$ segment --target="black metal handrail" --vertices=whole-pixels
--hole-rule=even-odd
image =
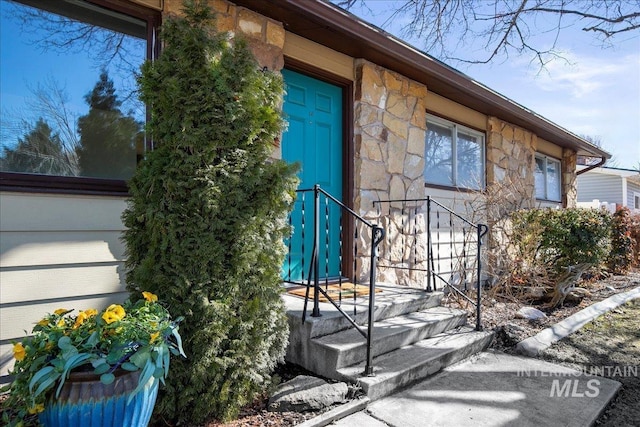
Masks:
[[[481,251],[484,238],[489,228],[484,224],[475,224],[429,196],[425,198],[385,200],[372,202],[381,220],[392,221],[392,205],[400,205],[394,209],[400,217],[399,234],[402,259],[393,259],[385,254],[380,256],[380,268],[391,268],[425,272],[427,281],[426,290],[430,292],[437,289],[438,281],[443,282],[444,286],[474,305],[476,309],[476,329],[481,331],[481,305],[482,291],[481,286],[482,264]],[[456,275],[460,282],[466,284],[467,274],[475,269],[475,278],[476,300],[472,300],[453,283],[453,279]],[[418,241],[422,236],[426,237],[425,253],[419,249]],[[420,215],[424,216],[424,231],[418,223]],[[410,246],[409,256],[405,258],[405,246]],[[443,272],[443,265],[449,260],[449,269]],[[383,204],[389,208],[385,216],[382,211]],[[392,253],[390,249],[384,245],[385,252]],[[390,228],[388,236],[392,234],[391,227],[386,228]],[[448,252],[442,250],[447,247]]]
[[[290,225],[300,227],[301,245],[301,278],[292,278],[292,239],[289,240],[288,270],[284,282],[306,286],[305,299],[301,322],[305,323],[310,289],[314,288],[312,317],[321,317],[319,301],[320,293],[334,306],[367,341],[367,359],[364,374],[369,376],[373,375],[372,353],[372,337],[374,319],[377,255],[377,249],[385,234],[384,229],[368,221],[316,184],[313,188],[297,190],[301,211],[300,224],[294,224],[290,215]],[[358,277],[358,245],[366,246],[358,240],[363,236],[367,229],[370,237],[368,278],[369,277],[368,322],[366,330],[355,321]],[[349,229],[353,226],[354,234],[353,268],[352,277],[354,290],[349,292],[353,297],[353,317],[342,308],[344,275],[343,271],[344,249],[345,245],[344,230]],[[313,236],[311,257],[306,265],[305,240],[307,224],[306,217],[307,194],[313,192]],[[326,289],[332,279],[336,280],[339,286],[338,301],[334,300]],[[331,254],[331,235],[338,229],[339,249],[338,254]],[[339,217],[338,224],[330,224],[330,212],[332,207],[339,209]],[[324,276],[321,277],[320,261],[321,263],[320,246],[324,241]],[[337,259],[337,274],[332,278],[329,266],[335,256]],[[325,289],[320,285],[323,278]],[[324,239],[321,239],[321,232],[324,232]],[[305,278],[306,266],[309,269]],[[324,211],[324,218],[320,215]]]

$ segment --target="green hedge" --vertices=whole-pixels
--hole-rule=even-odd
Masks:
[[[633,237],[634,232],[638,231],[633,229],[639,225],[635,224],[628,208],[624,207],[617,210],[613,215],[611,225],[611,249],[607,261],[607,265],[609,269],[617,273],[623,273],[628,271],[635,263],[635,247],[637,243]]]
[[[568,266],[586,263],[597,266],[605,262],[610,251],[611,215],[607,212],[600,210],[572,208],[568,209],[556,209],[546,208],[542,209],[519,210],[511,214],[512,228],[511,241],[522,258],[534,262],[540,263],[548,269],[559,271]]]

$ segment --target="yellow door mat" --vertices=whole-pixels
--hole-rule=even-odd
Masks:
[[[339,284],[331,284],[327,286],[321,284],[321,286],[334,301],[340,300],[340,292],[342,295],[342,300],[354,297],[354,292],[356,297],[369,295],[369,285],[355,285],[349,282],[343,282],[341,287]],[[306,287],[299,287],[287,290],[288,294],[304,298],[306,293]],[[309,298],[312,299],[316,290],[311,286],[309,293]],[[328,302],[327,298],[320,292],[319,301],[324,302]],[[383,291],[380,289],[375,289],[376,294]]]

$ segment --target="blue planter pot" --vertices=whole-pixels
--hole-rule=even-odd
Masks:
[[[95,374],[82,372],[72,373],[65,383],[58,398],[52,396],[45,406],[45,410],[39,415],[40,422],[46,427],[144,427],[148,425],[157,396],[159,381],[153,377],[145,386],[132,397],[132,393],[138,385],[139,372],[132,372],[122,371],[116,373],[116,377],[113,383],[108,385],[103,384]]]

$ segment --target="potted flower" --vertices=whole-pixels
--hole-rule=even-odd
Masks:
[[[47,315],[34,326],[31,336],[12,345],[16,362],[12,372],[14,379],[8,387],[9,395],[5,402],[4,421],[16,425],[37,419],[47,426],[54,425],[147,425],[157,395],[158,383],[167,377],[171,354],[184,356],[178,326],[180,319],[172,320],[167,309],[158,303],[156,294],[142,292],[144,298],[134,302],[128,300],[122,305],[114,304],[99,312],[92,308],[75,314],[73,310],[61,309]],[[102,424],[90,423],[87,419],[98,419]]]

